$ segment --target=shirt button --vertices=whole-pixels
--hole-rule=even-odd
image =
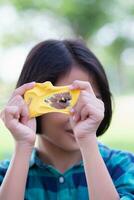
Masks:
[[[59,177],[59,183],[64,183],[64,177],[60,176],[62,177]]]

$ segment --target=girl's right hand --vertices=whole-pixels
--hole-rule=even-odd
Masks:
[[[30,120],[29,116],[28,107],[24,101],[23,96],[26,90],[32,89],[34,87],[35,83],[36,82],[32,82],[23,85],[15,90],[12,95],[6,106],[2,111],[0,114],[0,117],[3,121],[5,125],[10,131],[12,133],[14,140],[15,138],[16,143],[29,145],[33,147],[35,143],[36,135],[36,120],[35,118],[31,118]]]

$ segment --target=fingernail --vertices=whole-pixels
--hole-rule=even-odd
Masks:
[[[70,111],[72,113],[74,113],[75,111],[72,107]]]
[[[75,86],[71,85],[70,84],[69,89],[73,90],[71,89],[74,89],[74,87]]]
[[[74,122],[75,120],[75,116],[74,115],[72,119],[73,119]]]
[[[31,83],[30,81],[29,86],[34,86],[36,82],[34,81],[32,82]]]
[[[73,121],[76,121],[76,116],[74,114],[73,119]]]

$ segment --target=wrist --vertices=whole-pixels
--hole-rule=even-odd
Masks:
[[[34,147],[33,145],[28,145],[30,144],[20,142],[16,142],[15,145],[15,151],[18,152],[24,152],[28,154],[31,154]]]
[[[77,141],[81,150],[84,149],[82,150],[86,149],[85,150],[87,149],[89,151],[93,149],[94,148],[98,147],[98,143],[97,138],[95,133],[91,134],[89,134],[85,137],[77,138]]]

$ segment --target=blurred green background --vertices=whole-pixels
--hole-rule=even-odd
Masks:
[[[1,20],[0,25],[0,94],[0,110],[4,107],[14,88],[18,77],[26,57],[30,49],[37,43],[43,40],[48,39],[81,38],[85,40],[87,44],[101,61],[106,71],[114,98],[114,112],[111,126],[105,134],[105,135],[98,139],[113,148],[126,150],[134,152],[134,81],[134,0],[113,0],[109,1],[105,0],[57,0],[37,0],[0,0],[0,16]],[[14,146],[12,137],[1,121],[0,124],[0,160],[11,156]]]

